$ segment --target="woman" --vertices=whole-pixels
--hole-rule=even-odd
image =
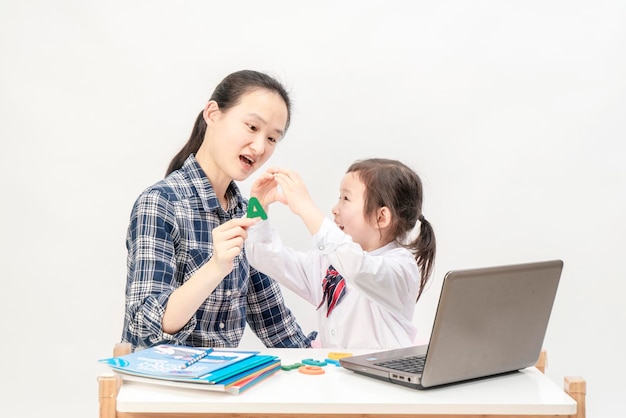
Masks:
[[[292,313],[286,307],[278,284],[270,278],[250,267],[243,250],[248,227],[257,221],[245,217],[247,203],[234,182],[245,180],[270,158],[290,124],[290,102],[287,92],[275,79],[259,72],[244,70],[228,75],[216,88],[206,106],[198,116],[189,141],[171,162],[164,179],[142,192],[133,207],[127,237],[128,269],[122,342],[130,342],[134,349],[164,343],[209,347],[237,347],[244,331],[246,322],[267,347],[310,347],[311,341],[303,334]]]

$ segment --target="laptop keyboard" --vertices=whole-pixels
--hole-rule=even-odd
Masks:
[[[403,358],[383,361],[384,362],[375,363],[375,365],[385,367],[404,372],[409,373],[421,373],[423,370],[425,360],[425,356],[411,356]]]

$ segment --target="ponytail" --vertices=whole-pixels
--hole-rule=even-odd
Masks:
[[[421,224],[419,234],[415,240],[407,246],[416,251],[414,252],[416,260],[421,272],[420,285],[416,302],[418,301],[425,287],[432,272],[436,251],[436,241],[434,231],[430,223],[421,214],[418,218]]]
[[[186,159],[192,154],[196,153],[199,149],[203,141],[207,126],[203,116],[203,111],[201,111],[196,120],[189,139],[180,151],[174,156],[169,165],[166,172],[166,176],[182,167]]]

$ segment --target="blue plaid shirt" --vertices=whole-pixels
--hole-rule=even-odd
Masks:
[[[213,246],[211,230],[229,220],[244,216],[248,204],[233,181],[227,191],[229,203],[227,212],[222,208],[209,181],[192,154],[181,168],[142,193],[136,201],[132,210],[126,243],[128,252],[124,327],[122,341],[131,343],[134,348],[152,346],[161,343],[169,343],[209,347],[237,347],[245,329],[246,322],[267,347],[310,347],[312,341],[303,334],[292,313],[285,305],[279,286],[274,280],[250,267],[244,253],[235,259],[233,271],[225,277],[184,327],[173,335],[163,332],[161,323],[171,293],[192,276],[212,256]]]

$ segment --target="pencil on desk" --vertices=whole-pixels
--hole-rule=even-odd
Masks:
[[[207,356],[212,352],[213,352],[213,348],[209,348],[203,352],[195,355],[188,361],[185,364],[181,366],[181,370],[186,368],[194,364]]]

